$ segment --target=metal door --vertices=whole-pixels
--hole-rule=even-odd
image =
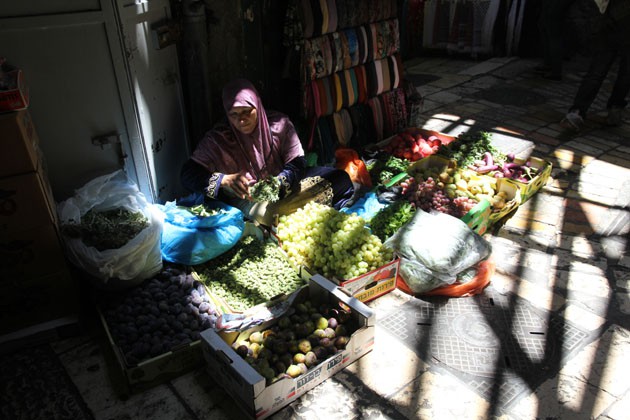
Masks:
[[[94,177],[123,167],[149,199],[161,202],[179,195],[179,168],[188,154],[175,45],[158,50],[151,49],[151,25],[169,18],[168,2],[164,0],[146,1],[54,1],[4,2],[0,6],[0,54],[24,70],[31,97],[30,110],[39,136],[55,198],[58,202],[73,194],[74,190]]]

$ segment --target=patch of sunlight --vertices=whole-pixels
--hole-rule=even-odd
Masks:
[[[577,165],[584,166],[595,160],[595,157],[589,155],[585,155],[580,153],[576,153],[575,151],[563,148],[558,148],[552,153],[557,160],[557,165],[563,169],[570,169],[572,166]]]

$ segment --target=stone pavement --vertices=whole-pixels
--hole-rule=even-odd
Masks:
[[[492,243],[496,272],[482,297],[426,301],[395,291],[369,303],[378,317],[373,351],[271,417],[277,419],[379,419],[625,419],[630,411],[630,360],[625,356],[630,350],[630,257],[627,252],[630,223],[630,114],[627,110],[621,128],[604,126],[605,93],[612,84],[606,82],[581,133],[567,132],[558,124],[570,104],[588,62],[577,59],[566,63],[566,75],[563,82],[551,82],[538,77],[532,70],[536,61],[503,57],[480,62],[450,58],[417,58],[405,64],[407,74],[425,98],[421,126],[453,134],[475,127],[487,130],[514,145],[525,145],[521,152],[549,160],[554,165],[549,183],[521,207],[496,234],[485,236]],[[242,418],[233,400],[203,371],[192,372],[121,401],[112,387],[99,343],[91,334],[54,342],[54,348],[96,419],[200,419]],[[471,339],[489,352],[469,353]],[[422,311],[433,316],[428,322],[411,319]],[[390,328],[398,318],[412,327]]]

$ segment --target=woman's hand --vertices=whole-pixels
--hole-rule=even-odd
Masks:
[[[221,181],[221,187],[228,188],[233,192],[239,197],[243,199],[249,199],[249,188],[255,181],[248,172],[242,171],[237,173],[226,175],[224,175]]]

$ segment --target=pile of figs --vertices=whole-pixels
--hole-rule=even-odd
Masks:
[[[192,274],[175,266],[165,266],[158,274],[124,293],[102,298],[101,306],[103,315],[114,341],[123,354],[127,365],[133,366],[142,361],[166,353],[174,348],[200,339],[200,332],[206,329],[215,327],[219,314],[210,299],[204,285],[193,278]]]
[[[328,303],[318,304],[309,299],[291,306],[288,310],[272,327],[259,331],[252,332],[247,339],[235,341],[232,345],[233,349],[242,357],[259,373],[265,378],[268,385],[283,378],[289,377],[294,378],[306,373],[312,368],[331,356],[345,349],[351,335],[356,329],[355,322],[352,318],[349,310],[341,307],[335,307]]]

